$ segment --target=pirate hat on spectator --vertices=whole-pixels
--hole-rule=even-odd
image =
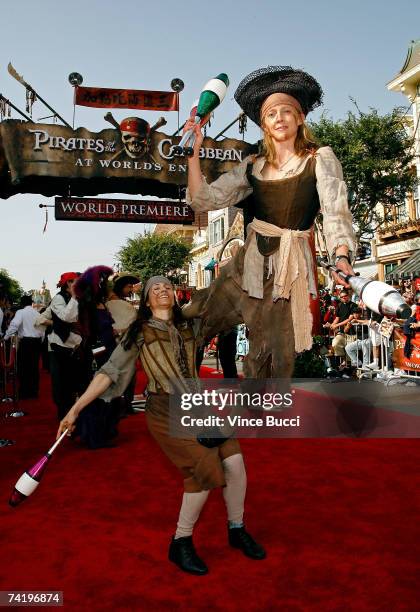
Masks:
[[[113,269],[107,266],[99,265],[88,268],[80,275],[76,281],[75,286],[75,294],[78,299],[83,298],[86,302],[95,301],[100,297],[104,298],[106,295],[107,283],[109,276],[113,275]]]
[[[126,285],[135,285],[140,282],[140,278],[134,274],[131,274],[131,272],[119,272],[113,277],[112,281],[114,285],[114,289],[120,289]]]
[[[130,284],[135,284],[139,283],[140,279],[139,277],[131,273],[121,272],[114,276],[113,281],[113,289],[118,295],[125,285]]]
[[[245,77],[239,85],[234,95],[235,99],[247,116],[260,126],[261,122],[261,108],[265,99],[272,94],[281,93],[291,96],[298,102],[305,115],[322,104],[323,93],[322,88],[312,76],[301,70],[295,69],[289,66],[269,66],[254,71]]]

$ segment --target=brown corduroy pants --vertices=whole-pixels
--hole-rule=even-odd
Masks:
[[[195,492],[212,489],[226,484],[222,461],[226,458],[241,452],[238,440],[231,438],[218,447],[209,449],[202,445],[195,439],[182,439],[170,435],[169,428],[169,394],[150,394],[146,406],[146,418],[149,431],[167,457],[181,472],[184,478],[184,488],[186,492]]]

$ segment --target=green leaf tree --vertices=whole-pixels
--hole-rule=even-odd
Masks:
[[[358,239],[372,237],[377,229],[386,221],[392,220],[392,211],[399,205],[403,203],[418,181],[413,168],[413,158],[412,139],[408,133],[402,109],[396,108],[388,114],[380,115],[377,110],[373,109],[366,113],[360,111],[355,103],[358,112],[349,112],[343,121],[335,121],[324,114],[317,123],[311,123],[310,127],[320,145],[330,145],[342,164],[344,177],[348,187],[349,203],[353,218]],[[385,214],[377,204],[382,204],[385,208]]]
[[[156,275],[162,275],[166,276],[176,283],[179,282],[179,274],[183,267],[191,260],[190,247],[186,240],[176,235],[170,234],[149,234],[138,235],[133,238],[129,238],[126,244],[121,248],[117,254],[117,261],[123,270],[137,274],[143,282],[150,277]]]
[[[24,293],[24,291],[18,281],[12,277],[10,275],[7,270],[2,268],[0,271],[0,296],[7,297],[14,303],[18,302]]]

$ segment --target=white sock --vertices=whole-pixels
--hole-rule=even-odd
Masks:
[[[201,511],[209,495],[209,491],[202,491],[193,493],[184,492],[184,493],[175,535],[175,539],[192,535],[194,526],[199,517]]]
[[[229,457],[223,461],[223,467],[225,474],[226,485],[223,489],[223,495],[226,505],[229,524],[232,527],[240,527],[243,525],[244,503],[246,492],[247,480],[245,467],[242,454],[238,453]]]

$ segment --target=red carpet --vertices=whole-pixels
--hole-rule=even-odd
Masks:
[[[42,401],[20,403],[29,415],[20,419],[0,419],[0,437],[15,439],[17,445],[0,449],[0,523],[1,527],[0,590],[63,590],[65,610],[219,610],[410,611],[419,610],[418,584],[420,573],[420,440],[327,439],[321,440],[244,440],[242,444],[248,469],[247,525],[256,538],[268,548],[266,561],[251,561],[226,545],[225,511],[219,490],[212,493],[194,536],[198,550],[211,569],[208,576],[194,577],[182,573],[166,559],[168,543],[175,526],[182,490],[180,477],[157,448],[147,432],[142,412],[122,421],[118,448],[95,451],[87,451],[68,439],[54,457],[36,493],[15,510],[6,505],[13,486],[20,474],[47,450],[55,436],[55,411],[50,398],[49,381],[43,376]]]

